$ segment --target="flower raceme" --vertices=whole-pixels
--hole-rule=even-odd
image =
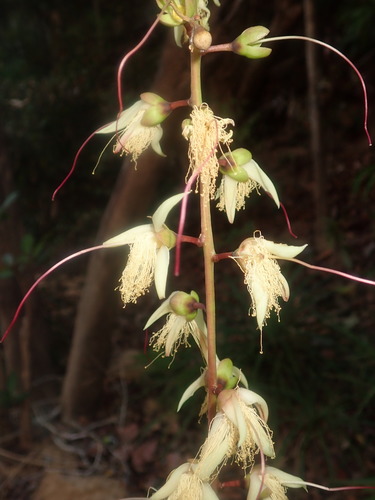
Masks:
[[[251,299],[251,314],[256,317],[258,326],[261,331],[272,309],[278,314],[281,308],[279,304],[279,296],[286,302],[289,298],[290,292],[288,283],[282,274],[277,259],[280,258],[293,258],[304,250],[307,245],[297,246],[293,246],[275,243],[264,238],[258,230],[252,238],[247,238],[242,242],[237,250],[233,253],[232,257],[243,271],[245,276],[244,282],[247,286]]]
[[[120,155],[126,154],[130,155],[135,162],[141,154],[151,145],[152,149],[161,156],[165,156],[160,147],[160,142],[163,132],[160,124],[168,116],[171,111],[170,104],[159,96],[149,92],[140,95],[141,99],[122,112],[116,120],[101,128],[95,133],[100,134],[116,134],[116,142],[113,151],[115,154],[120,153]]]
[[[152,223],[139,226],[126,231],[104,242],[103,246],[110,246],[110,247],[127,245],[131,246],[127,264],[121,276],[119,289],[124,305],[131,302],[136,303],[137,299],[147,292],[153,280],[155,281],[155,285],[158,296],[161,299],[165,298],[166,283],[169,264],[169,251],[176,245],[176,237],[174,232],[167,228],[164,223],[170,210],[184,197],[183,193],[171,197],[161,204],[152,217]]]

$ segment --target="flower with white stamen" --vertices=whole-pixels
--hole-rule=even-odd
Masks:
[[[118,246],[129,245],[130,251],[126,267],[124,269],[120,281],[119,289],[124,305],[128,303],[136,303],[137,299],[148,291],[153,281],[155,281],[155,285],[158,296],[161,299],[165,298],[166,283],[169,264],[169,251],[176,245],[176,235],[164,223],[169,212],[176,204],[182,200],[184,193],[171,197],[161,204],[152,217],[152,223],[139,226],[124,232],[104,242],[102,246]]]

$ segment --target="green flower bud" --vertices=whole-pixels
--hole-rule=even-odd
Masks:
[[[165,226],[160,230],[155,235],[159,244],[159,247],[164,246],[165,246],[169,249],[171,249],[175,247],[176,243],[176,234],[171,230]]]
[[[149,127],[153,127],[163,122],[169,115],[171,111],[170,103],[166,101],[162,98],[156,94],[149,92],[140,95],[142,101],[150,106],[144,111],[143,116],[140,122],[143,126]]]
[[[229,358],[225,358],[219,362],[217,369],[217,383],[218,387],[222,388],[222,390],[227,389],[232,389],[239,383],[239,378],[234,374],[233,369],[233,362]]]
[[[196,4],[195,0],[176,0],[173,2],[173,6],[169,5],[166,10],[164,14],[160,17],[160,22],[165,25],[171,27],[175,27],[180,25],[184,23],[184,19],[180,17],[179,12],[185,18],[191,18],[195,15]],[[163,9],[167,3],[167,0],[156,0],[157,4],[160,9]]]
[[[180,291],[176,291],[171,297],[169,301],[169,305],[172,311],[177,315],[185,317],[186,321],[192,321],[196,317],[198,309],[196,306],[199,300],[198,295],[193,290],[190,294]]]
[[[245,169],[241,166],[247,163],[252,160],[252,154],[247,150],[243,148],[238,148],[232,152],[227,154],[220,158],[219,162],[220,168],[221,173],[228,176],[238,182],[246,182],[249,180],[249,176]]]
[[[253,59],[257,59],[267,57],[271,53],[272,49],[260,46],[265,36],[269,33],[268,29],[262,26],[254,26],[247,29],[238,37],[232,42],[232,48],[233,52],[248,58]]]

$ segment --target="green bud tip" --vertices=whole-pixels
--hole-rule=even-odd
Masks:
[[[257,59],[267,57],[271,53],[272,49],[260,46],[265,36],[269,33],[268,29],[262,26],[254,26],[247,29],[238,37],[232,42],[232,48],[233,52],[246,57],[253,59]]]
[[[169,249],[171,249],[175,247],[177,238],[176,239],[176,234],[171,230],[168,227],[164,226],[161,230],[156,233],[155,234],[156,238],[158,242],[159,246],[165,246]]]
[[[169,304],[173,312],[174,313],[180,316],[184,316],[187,321],[192,321],[196,317],[197,311],[197,306],[199,299],[198,295],[193,290],[190,294],[181,291],[177,291],[170,297]]]
[[[219,362],[217,369],[217,386],[221,388],[222,390],[227,389],[233,389],[237,385],[239,380],[237,376],[233,372],[233,363],[230,358],[225,358]]]

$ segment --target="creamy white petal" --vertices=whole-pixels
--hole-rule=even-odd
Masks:
[[[163,131],[161,126],[157,125],[156,127],[155,125],[155,130],[154,135],[151,141],[151,146],[155,153],[163,157],[167,157],[166,156],[163,152],[160,145],[160,141],[163,135]]]
[[[244,386],[248,389],[248,382],[242,370],[241,370],[235,366],[233,366],[233,372],[234,374]]]
[[[221,402],[220,396],[224,396],[225,400],[221,406],[222,411],[224,412],[226,416],[233,424],[237,429],[239,434],[238,447],[242,445],[247,436],[247,427],[245,419],[236,394],[235,390],[231,389],[229,390],[225,390],[221,392],[218,398]]]
[[[173,295],[178,292],[174,292],[158,307],[150,317],[147,322],[144,328],[144,330],[145,330],[162,316],[171,312],[172,312],[172,310],[170,306],[170,300]]]
[[[238,182],[225,174],[223,181],[224,197],[225,208],[228,220],[231,223],[233,223],[235,216],[236,208],[237,192],[237,188]]]
[[[251,424],[254,441],[264,454],[274,459],[275,455],[273,444],[271,437],[269,433],[261,423],[256,414],[255,413],[251,420]]]
[[[263,488],[261,479],[258,474],[253,471],[250,476],[250,483],[248,492],[246,500],[256,500],[261,497],[262,498],[262,500],[271,500],[271,496],[262,496],[260,495],[261,491]]]
[[[202,500],[219,500],[219,498],[216,494],[212,487],[207,482],[203,482],[205,483],[202,483]]]
[[[190,384],[184,392],[180,400],[178,405],[177,412],[178,412],[186,401],[193,396],[196,391],[200,388],[205,386],[205,372],[206,374],[205,370],[200,376],[199,378],[195,380],[192,384]]]
[[[307,244],[299,246],[296,246],[279,243],[275,243],[271,241],[264,239],[263,243],[265,248],[270,252],[273,256],[283,258],[293,258],[303,251],[307,246]]]
[[[173,353],[175,353],[177,348],[179,344],[179,340],[181,339],[181,334],[186,324],[186,319],[181,316],[173,315],[173,323],[165,341],[165,356],[169,356]]]
[[[242,388],[238,388],[237,390],[240,399],[248,406],[255,405],[259,411],[261,417],[266,423],[268,419],[268,406],[265,400],[261,396],[254,392],[247,389]]]
[[[155,275],[154,277],[156,290],[158,295],[159,299],[164,299],[166,291],[166,283],[168,274],[169,260],[170,259],[169,250],[166,246],[162,246],[158,249],[157,253],[155,267]]]
[[[276,468],[271,466],[267,466],[266,469],[267,474],[275,476],[280,482],[284,486],[290,488],[297,488],[302,487],[306,490],[306,482],[302,479],[296,476],[287,473]]]
[[[142,101],[138,101],[122,112],[117,120],[113,121],[99,129],[96,133],[99,134],[115,133],[125,128],[129,125],[139,112],[145,105]]]
[[[280,204],[277,192],[275,187],[271,180],[263,170],[259,166],[254,160],[250,161],[242,166],[246,171],[251,178],[259,184],[266,192],[270,194],[278,208],[280,207]]]
[[[290,294],[290,290],[289,285],[287,281],[284,276],[280,273],[279,277],[280,281],[281,284],[284,291],[283,295],[282,296],[283,300],[287,302],[289,300]]]
[[[156,232],[161,230],[170,211],[175,205],[181,201],[185,194],[186,193],[180,193],[169,198],[162,203],[155,212],[152,217],[152,221]]]
[[[118,235],[107,240],[103,244],[103,246],[120,246],[133,243],[136,238],[143,234],[145,235],[154,235],[153,226],[150,224],[144,224],[146,225],[141,225],[128,230]]]
[[[189,471],[190,467],[190,463],[185,463],[180,466],[171,472],[165,484],[149,498],[155,500],[160,500],[167,499],[176,489],[182,475],[183,474]]]
[[[215,416],[210,425],[208,436],[201,448],[198,461],[194,466],[194,473],[202,480],[207,481],[211,475],[218,470],[225,459],[229,457],[233,450],[231,448],[233,444],[230,438],[230,426],[227,418],[221,410]]]
[[[251,285],[252,292],[255,304],[253,305],[255,309],[256,313],[257,323],[260,330],[262,330],[268,308],[268,296],[267,292],[261,284],[255,280],[254,280]]]

